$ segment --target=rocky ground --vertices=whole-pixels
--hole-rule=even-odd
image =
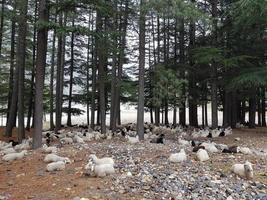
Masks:
[[[67,165],[65,171],[55,172],[45,172],[46,165],[43,161],[45,155],[40,150],[32,152],[25,158],[11,163],[0,161],[0,199],[18,200],[23,199],[43,200],[62,199],[78,200],[83,197],[91,200],[98,199],[196,199],[229,199],[257,199],[262,200],[267,199],[267,156],[235,154],[234,155],[218,153],[210,155],[210,160],[203,163],[195,160],[195,153],[192,153],[192,147],[183,147],[177,143],[177,139],[175,135],[167,135],[166,144],[152,144],[145,142],[133,145],[129,144],[122,138],[115,138],[111,140],[93,141],[84,145],[79,144],[71,145],[66,145],[60,149],[58,155],[69,157],[73,162]],[[234,130],[234,134],[226,137],[212,139],[218,143],[222,143],[230,145],[239,145],[259,151],[267,149],[267,129],[259,129],[252,130],[245,129],[239,130]],[[98,157],[107,156],[111,156],[115,159],[116,174],[103,178],[86,177],[83,173],[83,168],[88,160],[88,155],[94,152]],[[230,172],[232,164],[245,162],[247,160],[253,163],[254,173],[254,180],[244,180],[237,177]],[[182,148],[184,148],[188,156],[188,160],[185,163],[175,164],[168,162],[169,154],[178,152]],[[239,137],[239,141],[234,140]]]

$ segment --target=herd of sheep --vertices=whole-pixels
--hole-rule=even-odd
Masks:
[[[113,133],[109,131],[105,134],[102,134],[96,130],[92,131],[85,129],[76,129],[76,131],[70,131],[64,130],[60,131],[60,134],[55,134],[54,132],[50,131],[43,132],[43,145],[42,150],[45,155],[43,162],[47,163],[46,169],[48,172],[64,170],[67,164],[71,163],[71,160],[67,157],[62,157],[57,154],[63,145],[80,144],[85,144],[86,142],[106,139],[109,140],[115,137],[121,138],[125,138],[127,142],[133,145],[140,142],[133,125],[128,125],[120,128],[117,132]],[[210,155],[214,153],[235,153],[252,154],[252,151],[248,148],[235,146],[229,147],[224,144],[217,144],[213,142],[202,141],[198,138],[206,137],[209,138],[226,136],[232,134],[232,128],[210,130],[209,128],[197,130],[193,130],[190,132],[191,140],[186,140],[185,137],[189,133],[180,127],[171,128],[169,127],[157,127],[147,124],[145,125],[145,142],[156,143],[164,143],[165,134],[162,133],[168,131],[171,133],[178,135],[177,143],[183,147],[193,146],[192,152],[196,152],[196,159],[200,162],[204,162],[210,159]],[[95,154],[91,154],[87,163],[84,164],[84,175],[102,177],[115,173],[115,165],[116,161],[111,157],[98,158]],[[0,144],[0,155],[2,155],[2,160],[8,162],[21,159],[27,156],[28,152],[31,148],[32,142],[32,138],[25,139],[22,144],[18,144],[13,141],[8,143],[1,141]],[[232,166],[231,171],[235,174],[243,178],[249,179],[253,179],[253,169],[252,165],[248,160],[244,163],[237,163]],[[184,148],[181,148],[179,152],[169,155],[168,161],[174,163],[178,163],[186,161],[188,157]]]

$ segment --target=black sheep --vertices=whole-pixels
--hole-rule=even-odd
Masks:
[[[162,134],[160,136],[151,140],[150,143],[163,144],[164,144],[164,140],[165,136],[166,135]]]

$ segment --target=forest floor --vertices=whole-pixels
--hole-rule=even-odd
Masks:
[[[218,153],[210,155],[210,160],[204,163],[197,162],[191,147],[182,147],[178,144],[176,135],[166,135],[166,144],[151,144],[148,142],[139,143],[134,145],[128,144],[125,139],[119,138],[114,138],[111,140],[92,141],[83,145],[76,144],[63,146],[57,154],[68,157],[72,160],[72,164],[67,164],[65,171],[51,172],[46,172],[46,163],[42,162],[45,156],[40,150],[32,151],[24,159],[15,161],[11,163],[0,161],[0,199],[21,200],[25,199],[40,200],[47,200],[80,199],[77,197],[83,197],[91,200],[98,199],[213,199],[259,199],[267,199],[267,156],[235,154],[234,155]],[[267,129],[263,128],[255,129],[241,129],[233,130],[233,135],[211,139],[217,143],[242,146],[258,150],[267,150]],[[85,166],[91,153],[93,153],[100,157],[105,156],[112,156],[115,161],[116,174],[102,178],[98,178],[88,177],[83,174]],[[230,169],[232,164],[245,162],[247,160],[253,163],[254,173],[254,179],[249,181],[241,179],[231,174]],[[185,148],[188,156],[188,161],[178,164],[170,164],[167,159],[171,153],[178,152],[181,148]],[[128,176],[126,172],[131,172],[133,176]],[[234,139],[240,137],[240,142]],[[0,129],[1,134],[4,129]],[[0,140],[3,139],[1,135]]]

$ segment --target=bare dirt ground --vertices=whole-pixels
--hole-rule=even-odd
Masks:
[[[65,167],[65,171],[55,172],[45,172],[46,165],[43,161],[45,155],[40,150],[32,152],[24,159],[8,163],[0,161],[0,195],[8,197],[11,200],[21,200],[25,199],[42,200],[56,200],[72,199],[77,196],[87,198],[91,200],[98,199],[145,199],[143,191],[130,192],[113,189],[113,184],[117,177],[121,175],[121,170],[117,170],[115,175],[103,178],[97,178],[87,177],[83,175],[83,168],[87,162],[89,153],[95,153],[100,156],[110,156],[115,152],[126,155],[129,152],[128,145],[122,138],[102,141],[95,141],[88,143],[88,148],[82,148],[67,145],[60,149],[59,155],[69,157],[73,162]],[[245,155],[237,154],[234,160],[225,154],[218,154],[211,156],[211,160],[207,163],[211,173],[215,173],[219,172],[227,175],[232,164],[238,161],[242,162],[249,159],[255,166],[255,177],[253,181],[259,182],[267,185],[267,157],[260,157],[253,155]],[[226,137],[212,139],[218,143],[223,143],[229,145],[238,145],[252,148],[263,149],[267,149],[267,128],[259,128],[255,129],[242,129],[234,130],[234,134]],[[171,146],[167,145],[157,145],[146,148],[146,144],[137,144],[138,148],[130,148],[132,155],[138,155],[138,162],[141,163],[148,161],[154,165],[160,165],[157,160],[162,160],[166,163],[166,159],[176,148],[176,142],[173,136],[167,136],[167,139],[171,140],[173,144]],[[190,165],[200,168],[204,164],[199,164],[195,159],[195,155],[190,153],[189,158],[191,161]],[[179,172],[185,170],[187,166],[172,165],[166,164],[170,169]],[[241,141],[234,141],[238,136]],[[148,187],[153,187],[153,181]],[[156,197],[151,197],[151,199],[160,199]],[[133,172],[134,177],[137,173]],[[0,139],[4,139],[1,135]],[[123,164],[121,160],[119,164]],[[3,133],[3,128],[0,132]],[[236,177],[231,178],[236,180]]]

